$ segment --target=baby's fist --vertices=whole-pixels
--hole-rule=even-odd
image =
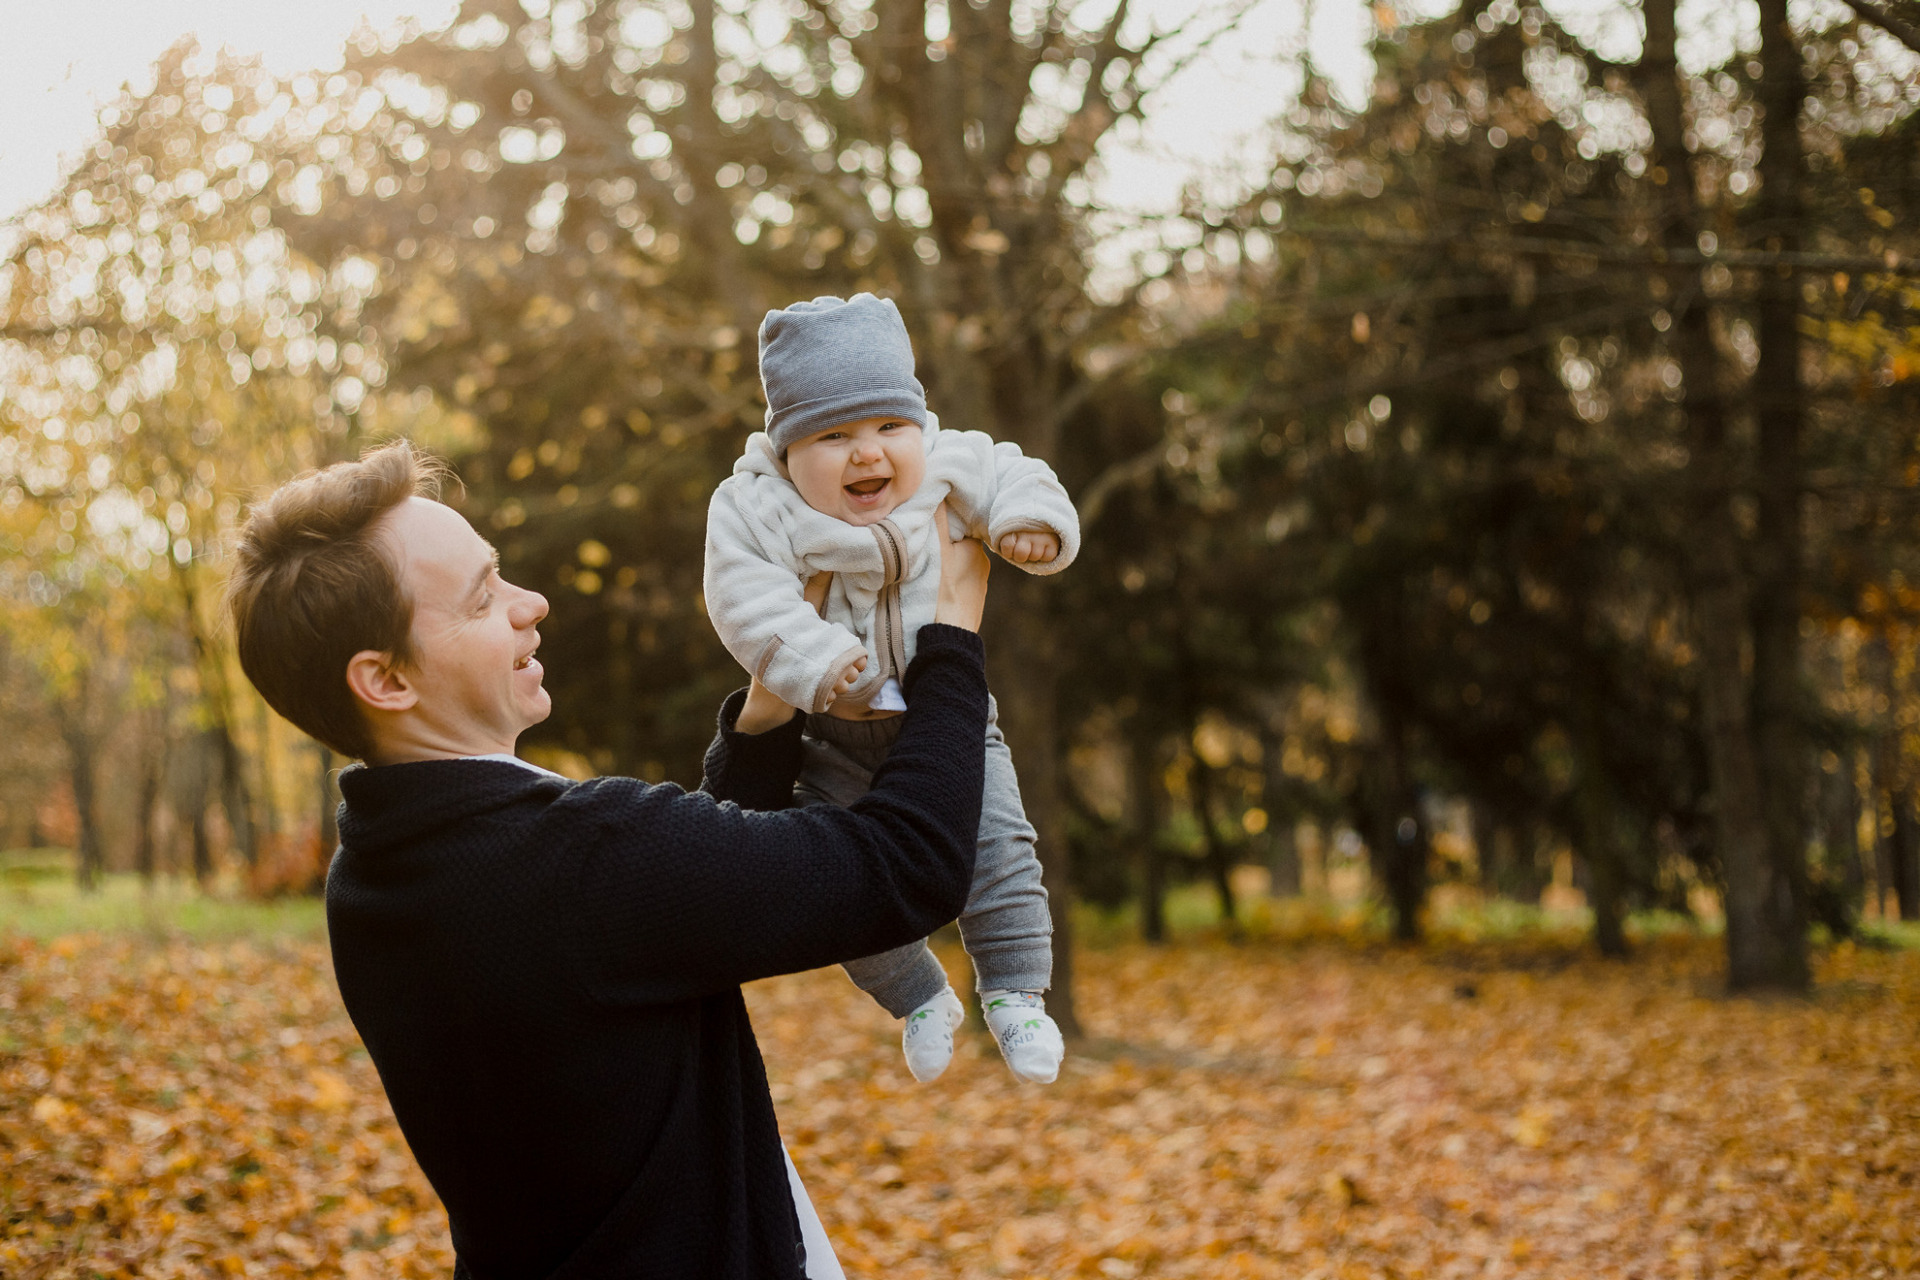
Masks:
[[[867,659],[863,654],[846,666],[825,698],[824,706],[830,706],[842,696],[850,691],[867,665]]]
[[[1000,555],[1009,562],[1017,564],[1040,563],[1051,563],[1060,554],[1060,540],[1054,533],[1043,530],[1005,534],[999,541],[997,548]]]

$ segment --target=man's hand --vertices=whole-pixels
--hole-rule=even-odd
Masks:
[[[735,732],[752,735],[763,733],[786,724],[795,713],[795,709],[763,686],[755,677],[751,682],[747,698],[735,722]]]
[[[985,546],[977,540],[969,538],[944,538],[941,545],[941,577],[935,621],[978,632],[983,614],[990,563]],[[936,528],[946,534],[949,530],[944,502],[936,514]]]
[[[1060,552],[1060,541],[1057,535],[1048,531],[1029,531],[1005,534],[999,541],[997,548],[1003,558],[1014,564],[1050,563],[1057,558]]]

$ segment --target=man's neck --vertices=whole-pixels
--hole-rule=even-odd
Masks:
[[[496,735],[474,732],[455,732],[442,727],[415,723],[384,727],[388,731],[375,733],[375,747],[365,762],[371,766],[448,759],[460,759],[498,755],[512,756],[516,754],[517,735],[503,739]]]

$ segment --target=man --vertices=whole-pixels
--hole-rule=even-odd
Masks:
[[[756,684],[725,702],[700,793],[615,777],[577,784],[514,759],[516,737],[551,711],[536,653],[546,600],[500,579],[494,550],[453,510],[434,500],[436,470],[402,442],[287,484],[254,507],[241,534],[229,597],[243,669],[275,710],[332,748],[366,763],[342,772],[341,845],[328,875],[327,912],[337,980],[414,1154],[448,1208],[460,1275],[486,1280],[553,1277],[769,1278],[840,1275],[784,1153],[740,984],[873,954],[924,936],[958,914],[969,889],[982,786],[987,697],[977,630],[985,594],[985,551],[975,542],[949,546],[936,622],[922,629],[905,684],[912,711],[870,795],[851,807],[786,810],[799,765],[801,717]]]

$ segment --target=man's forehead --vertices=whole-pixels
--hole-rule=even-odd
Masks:
[[[430,585],[437,591],[463,589],[478,572],[493,564],[494,550],[456,510],[431,499],[414,496],[391,513],[383,533],[392,548],[401,577],[411,588]]]

